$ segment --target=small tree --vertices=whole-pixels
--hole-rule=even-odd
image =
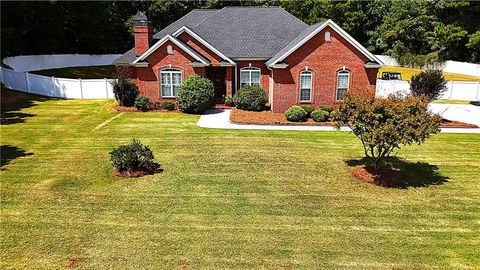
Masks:
[[[177,104],[180,109],[184,112],[191,113],[201,113],[210,107],[212,100],[214,96],[214,88],[213,84],[209,79],[201,77],[197,75],[192,75],[183,82],[177,94]]]
[[[436,100],[446,89],[446,82],[442,72],[439,70],[424,70],[418,74],[411,77],[410,89],[413,96],[424,96],[431,100]]]
[[[117,67],[117,72],[115,75],[116,80],[112,84],[115,97],[119,105],[122,106],[130,107],[134,106],[135,100],[139,94],[138,87],[130,80],[129,75],[129,67]]]
[[[416,97],[408,96],[403,98],[398,96],[391,96],[385,99],[376,99],[370,96],[362,94],[347,94],[343,102],[333,114],[334,120],[338,129],[343,125],[349,126],[354,134],[359,138],[363,145],[365,156],[373,162],[375,170],[378,170],[385,158],[389,156],[394,149],[400,149],[400,145],[420,144],[424,142],[431,134],[439,132],[439,126],[441,122],[441,116],[429,113],[427,106],[429,101],[423,97]]]

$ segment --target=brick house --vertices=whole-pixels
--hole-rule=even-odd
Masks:
[[[132,79],[139,87],[141,93],[156,101],[174,100],[181,81],[195,73],[208,78],[214,83],[215,102],[221,102],[223,96],[232,96],[242,85],[260,85],[268,95],[271,108],[274,112],[282,112],[296,104],[310,104],[314,106],[325,104],[333,104],[341,100],[346,91],[367,90],[374,94],[378,69],[383,63],[331,20],[311,25],[306,24],[280,7],[227,7],[218,10],[202,9],[195,9],[154,35],[151,23],[143,13],[134,17],[134,32],[135,46],[114,62],[115,65],[130,65]]]

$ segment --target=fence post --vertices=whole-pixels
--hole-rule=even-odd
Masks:
[[[452,99],[453,91],[454,81],[452,81],[454,80],[450,81],[450,87],[451,85],[450,90],[450,95],[449,99],[451,100]]]
[[[29,77],[29,73],[27,72],[25,72],[25,76],[27,88],[27,93],[30,93],[30,88]]]
[[[480,100],[480,81],[477,81],[477,90],[476,99],[479,100]]]
[[[108,83],[107,78],[104,78],[105,83],[106,95],[107,100],[108,98]]]
[[[55,87],[56,89],[55,78],[56,77],[52,76],[51,79],[53,87],[53,91],[54,91],[52,94],[53,97],[55,97],[58,95],[55,95],[55,89],[56,91]]]
[[[80,89],[81,99],[83,99],[83,92],[82,79],[81,78],[77,79],[79,80]]]

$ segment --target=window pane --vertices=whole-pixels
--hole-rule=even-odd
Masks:
[[[161,84],[169,84],[169,73],[163,72],[161,72]]]
[[[300,100],[303,101],[310,101],[311,97],[310,98],[311,93],[311,89],[307,88],[308,89],[303,89],[302,87],[300,95]]]
[[[338,89],[337,90],[337,100],[343,100],[345,90],[347,89],[343,88],[340,88]]]
[[[171,86],[169,85],[163,85],[161,86],[162,92],[162,96],[171,96]]]
[[[338,77],[337,84],[337,88],[348,88],[348,82],[349,84],[348,78],[349,78],[348,74],[339,74]]]
[[[251,71],[251,84],[254,85],[260,85],[260,71],[256,70],[252,70],[254,71]]]
[[[241,71],[240,74],[241,79],[240,77],[241,86],[242,85],[249,84],[249,71]]]
[[[173,96],[176,96],[179,88],[181,87],[178,85],[174,85],[173,88]]]
[[[309,75],[302,75],[301,78],[301,84],[300,82],[301,88],[311,88],[311,76]]]
[[[173,84],[176,85],[180,85],[181,83],[181,73],[174,73],[172,74],[173,76]]]

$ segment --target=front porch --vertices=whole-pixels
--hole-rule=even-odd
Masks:
[[[211,67],[206,67],[205,70],[205,77],[211,80],[214,86],[214,97],[213,104],[216,109],[220,105],[224,105],[224,96],[233,96],[233,88],[234,82],[233,78],[234,72],[234,66],[213,66]]]

